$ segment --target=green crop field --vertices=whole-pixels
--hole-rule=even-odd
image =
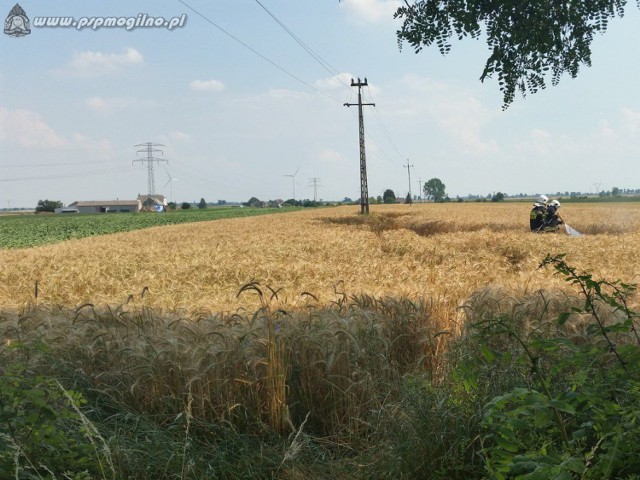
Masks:
[[[163,213],[132,213],[94,214],[80,215],[76,214],[38,215],[33,214],[0,216],[0,248],[24,248],[98,235],[123,232],[164,225],[215,220],[219,219],[252,216],[295,210],[296,208],[273,209],[267,208],[210,208],[201,210],[178,211]]]

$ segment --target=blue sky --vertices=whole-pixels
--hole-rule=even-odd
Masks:
[[[398,23],[392,19],[397,0],[324,0],[318,1],[260,0],[263,5],[329,65],[325,68],[306,51],[254,0],[215,1],[19,1],[29,18],[48,16],[173,16],[188,15],[185,27],[173,29],[89,30],[32,28],[32,34],[20,38],[0,37],[0,207],[32,207],[41,198],[58,199],[67,204],[76,200],[130,199],[147,191],[147,174],[134,145],[147,142],[160,142],[168,163],[156,166],[156,192],[170,196],[169,174],[173,179],[173,200],[245,201],[253,195],[263,200],[292,197],[292,175],[296,170],[296,198],[313,198],[309,178],[321,178],[320,199],[359,197],[359,162],[357,108],[344,108],[343,103],[356,101],[356,89],[348,87],[351,77],[369,78],[363,98],[377,107],[364,107],[370,195],[380,195],[387,187],[404,196],[408,189],[406,162],[413,164],[411,189],[416,194],[419,179],[441,178],[451,196],[501,191],[510,194],[640,187],[640,97],[637,86],[640,70],[640,12],[630,3],[625,18],[612,21],[606,35],[594,38],[592,67],[583,69],[577,79],[563,77],[559,85],[517,101],[505,112],[496,80],[478,81],[488,51],[483,41],[454,42],[452,52],[444,58],[434,49],[415,54],[407,45],[399,51],[395,34]],[[4,19],[16,2],[0,2]],[[233,36],[235,40],[195,13],[194,9]]]

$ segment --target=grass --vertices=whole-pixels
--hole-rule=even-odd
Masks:
[[[294,210],[243,208],[207,208],[209,209],[166,212],[161,214],[145,212],[136,213],[90,214],[77,215],[67,214],[52,215],[54,214],[0,216],[0,248],[24,248],[60,242],[68,240],[121,232],[125,232],[157,226],[178,224],[241,217],[261,215]]]

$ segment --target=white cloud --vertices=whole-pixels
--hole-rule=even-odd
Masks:
[[[432,119],[444,132],[449,134],[455,141],[451,144],[466,154],[481,155],[494,154],[500,149],[495,140],[483,138],[483,131],[491,122],[493,115],[487,107],[475,97],[473,90],[462,89],[457,86],[435,81],[428,77],[422,77],[415,75],[408,75],[403,78],[403,82],[411,93],[413,98],[409,104],[397,104],[394,111],[403,116],[419,116]]]
[[[640,131],[640,112],[631,109],[624,106],[621,110],[621,117],[624,128],[628,131],[632,132],[636,132]]]
[[[218,80],[212,79],[210,80],[195,80],[190,83],[190,88],[195,91],[204,91],[219,92],[225,89],[224,83]]]
[[[191,135],[188,134],[180,131],[174,131],[169,133],[169,138],[173,140],[180,141],[187,141],[191,139]]]
[[[445,93],[451,93],[447,91],[453,90],[452,86],[444,82],[438,82],[429,77],[426,77],[413,74],[407,74],[402,78],[403,83],[411,90],[418,93],[428,94],[432,95],[436,94],[439,96]]]
[[[317,80],[314,82],[314,86],[320,89],[332,90],[345,88],[345,86],[350,86],[351,80],[355,78],[352,74],[348,73],[342,73],[330,77]]]
[[[329,166],[341,166],[348,165],[350,160],[345,155],[330,148],[326,147],[319,152],[318,156],[320,161],[325,164]]]
[[[37,113],[26,110],[9,110],[0,106],[0,142],[7,143],[14,143],[27,148],[59,148],[67,146],[68,142],[44,121]]]
[[[66,137],[57,132],[44,121],[38,113],[27,110],[10,110],[0,106],[0,143],[11,144],[27,149],[44,150],[73,150],[80,149],[97,150],[106,156],[112,151],[112,145],[107,139],[97,140],[77,132],[73,133]]]
[[[105,97],[96,96],[85,99],[84,105],[95,111],[101,113],[111,113],[117,110],[121,110],[129,108],[151,108],[157,105],[156,101],[138,99],[130,97]]]
[[[97,140],[91,138],[87,136],[77,132],[76,132],[71,135],[71,142],[74,147],[82,149],[96,150],[102,153],[103,156],[109,156],[112,152],[112,147],[111,142],[105,139]]]
[[[269,89],[268,94],[269,98],[279,100],[306,100],[311,99],[309,95],[303,92],[293,90],[283,89]]]
[[[516,150],[519,155],[528,155],[532,154],[540,156],[545,156],[555,152],[557,152],[557,142],[553,135],[549,131],[535,128],[529,132],[529,136],[515,145]]]
[[[609,120],[601,120],[598,124],[598,133],[600,137],[607,139],[612,139],[616,136],[616,132],[615,131],[610,125],[608,121]]]
[[[184,146],[186,143],[190,143],[193,137],[191,134],[181,131],[177,130],[173,130],[166,133],[160,134],[155,140],[166,146],[167,151],[173,151],[177,148],[181,148],[178,145]]]
[[[377,23],[383,21],[389,21],[393,20],[393,16],[402,3],[400,0],[343,0],[344,8],[358,20],[370,23]]]
[[[135,49],[130,47],[124,49],[123,53],[106,53],[90,51],[81,52],[73,54],[71,61],[67,64],[66,68],[59,72],[65,75],[83,77],[96,77],[117,72],[128,66],[142,64],[144,61],[142,54]]]

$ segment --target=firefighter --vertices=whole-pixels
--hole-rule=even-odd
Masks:
[[[533,204],[533,207],[530,213],[530,228],[532,232],[539,232],[543,231],[546,216],[547,212],[547,207],[548,197],[545,195],[541,195],[536,203]]]
[[[546,232],[554,232],[559,230],[559,226],[564,223],[561,217],[559,216],[558,211],[561,206],[559,200],[553,200],[547,207],[544,219],[544,226],[543,230]]]

